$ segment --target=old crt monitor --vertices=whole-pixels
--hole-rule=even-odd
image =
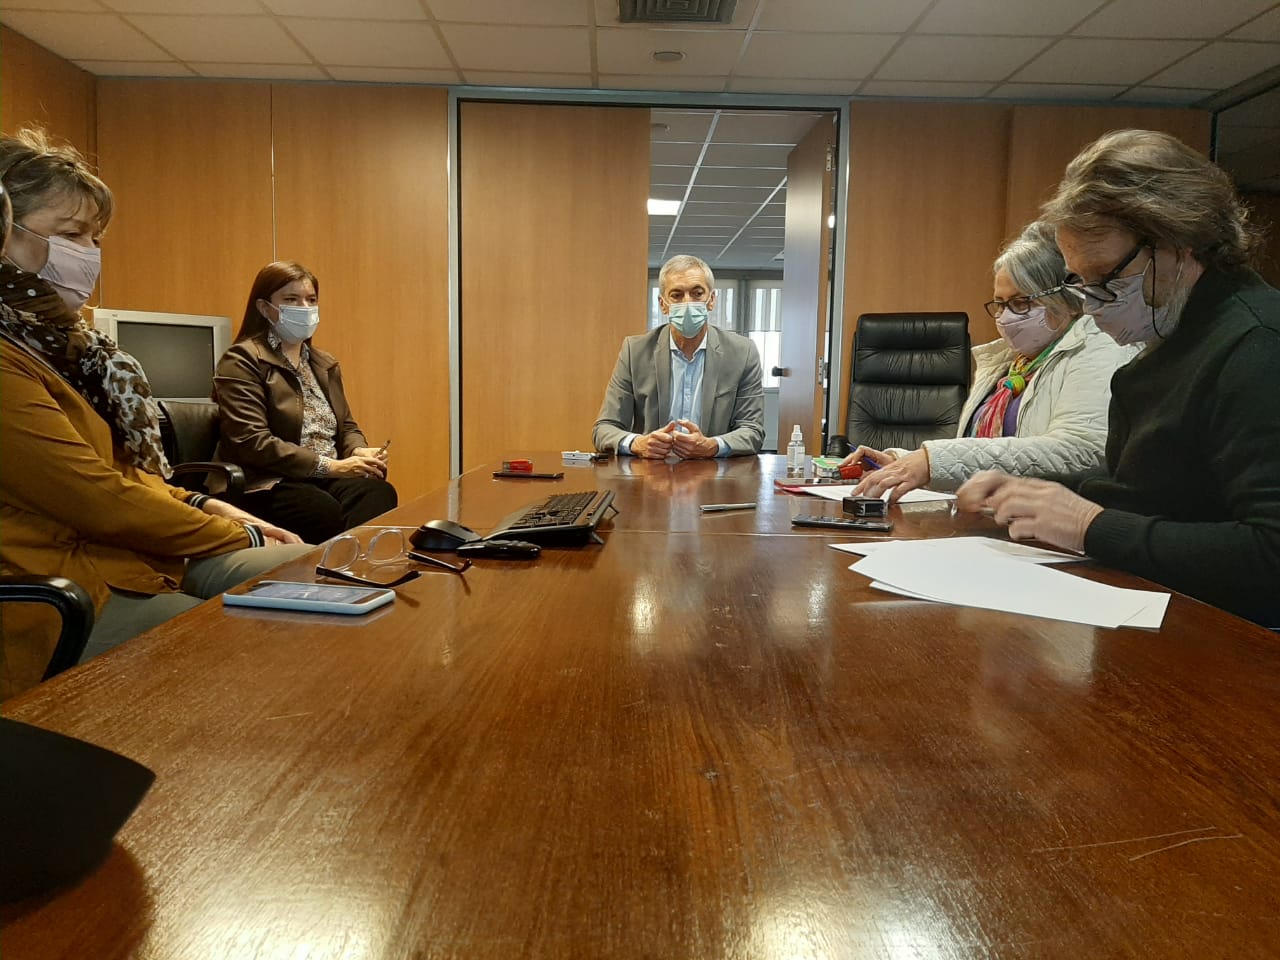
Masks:
[[[209,400],[212,394],[212,379],[215,366],[230,344],[231,326],[227,317],[176,314],[96,308],[93,312],[94,326],[112,338],[120,347],[139,361],[148,378],[155,398],[167,400]]]

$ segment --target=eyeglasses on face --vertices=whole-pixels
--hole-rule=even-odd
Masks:
[[[1142,250],[1150,248],[1154,253],[1154,249],[1147,242],[1139,242],[1123,260],[1096,282],[1086,284],[1078,275],[1072,274],[1068,276],[1063,286],[1066,291],[1080,298],[1085,304],[1086,309],[1103,304],[1114,303],[1120,296],[1108,286],[1120,277],[1121,272],[1128,267]]]
[[[402,585],[421,576],[421,570],[408,570],[392,580],[377,580],[352,573],[351,568],[361,561],[367,566],[378,567],[409,560],[438,567],[460,575],[473,564],[468,559],[457,565],[408,549],[403,530],[396,528],[388,528],[378,532],[365,549],[356,535],[342,534],[332,539],[326,546],[315,572],[318,576],[366,586],[386,588]]]
[[[1030,295],[1020,295],[1004,300],[997,298],[985,303],[983,307],[992,319],[998,320],[1006,309],[1017,316],[1026,316],[1040,299],[1062,292],[1066,284],[1058,285]]]

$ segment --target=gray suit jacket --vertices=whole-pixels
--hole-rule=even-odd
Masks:
[[[764,438],[762,372],[757,346],[747,338],[709,325],[702,388],[702,410],[698,425],[706,436],[724,438],[732,455],[758,454]],[[593,431],[595,449],[612,453],[629,433],[645,433],[663,427],[670,421],[671,395],[670,325],[666,324],[653,331],[625,339]]]

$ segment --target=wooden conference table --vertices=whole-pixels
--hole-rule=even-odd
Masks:
[[[1102,629],[915,601],[872,590],[824,531],[792,531],[787,520],[798,500],[772,491],[781,458],[754,460],[567,467],[563,482],[497,481],[479,470],[389,515],[398,524],[449,516],[482,530],[519,504],[553,490],[614,488],[621,509],[603,546],[547,551],[535,562],[481,560],[463,577],[431,571],[403,588],[396,604],[361,621],[225,609],[215,601],[8,704],[5,714],[111,747],[154,768],[158,779],[102,868],[77,887],[4,912],[3,958],[235,958],[914,958],[1277,957],[1280,943],[1280,637],[1177,595],[1160,631]],[[934,505],[893,512],[901,536],[944,536],[988,526]],[[698,515],[697,503],[759,500],[756,512]],[[1080,565],[1076,571],[1118,584],[1143,585],[1133,578]],[[284,573],[310,580],[311,567],[298,562]]]

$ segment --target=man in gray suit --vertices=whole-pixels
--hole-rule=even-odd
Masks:
[[[715,302],[714,276],[708,265],[697,257],[678,255],[665,262],[659,274],[659,308],[670,322],[647,334],[625,338],[592,435],[597,450],[658,460],[673,455],[683,458],[706,458],[756,454],[764,439],[762,375],[758,351],[750,339],[707,324],[707,317]]]

